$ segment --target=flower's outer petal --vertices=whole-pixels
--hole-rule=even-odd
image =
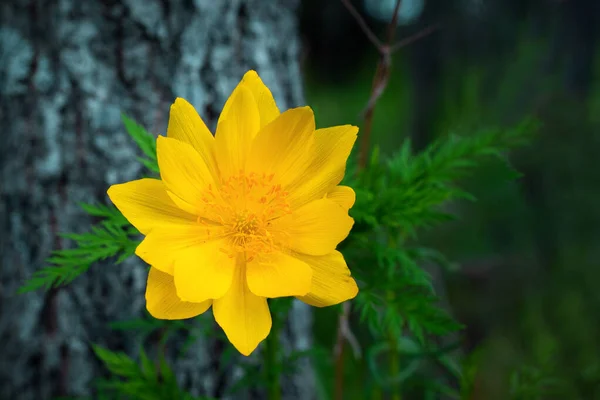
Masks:
[[[324,255],[334,251],[336,246],[348,236],[354,222],[344,209],[334,202],[328,199],[319,199],[305,205],[289,214],[272,221],[271,225],[273,233],[280,241],[285,241],[281,244],[297,252],[312,255]]]
[[[299,182],[292,187],[288,188],[290,194],[288,200],[293,208],[303,205],[313,200],[321,198],[328,192],[341,182],[344,176],[346,164],[348,158],[357,136],[358,128],[350,125],[345,125],[315,130],[315,149],[312,162],[310,167],[306,173],[307,179]]]
[[[340,252],[335,251],[324,256],[311,256],[300,254],[295,254],[295,256],[312,267],[313,271],[312,286],[310,292],[305,296],[299,296],[298,299],[312,306],[322,307],[334,305],[353,298],[358,294],[358,288],[354,279],[352,278],[343,256]]]
[[[223,233],[225,228],[221,226],[211,226],[196,224],[191,225],[183,225],[152,229],[136,249],[135,253],[147,263],[152,266],[161,271],[173,275],[174,273],[174,264],[176,259],[181,257],[183,253],[190,247],[199,246],[209,240],[219,238]]]
[[[158,179],[144,178],[145,179],[136,180],[125,183],[112,185],[107,192],[110,199],[129,222],[143,234],[148,234],[154,227],[195,223],[196,217],[188,213],[177,207],[168,195],[164,183]]]
[[[197,215],[203,207],[203,199],[206,197],[208,188],[216,188],[213,176],[208,167],[202,158],[192,146],[186,143],[175,139],[159,136],[157,139],[157,156],[161,177],[176,204],[184,209]]]
[[[232,285],[227,294],[218,300],[214,300],[213,311],[215,319],[224,331],[227,337],[240,353],[247,356],[253,352],[261,341],[265,339],[271,330],[272,321],[266,298],[254,295],[249,289],[246,282],[246,270],[245,261],[241,261],[239,256]]]
[[[172,276],[151,267],[149,272],[145,297],[147,310],[154,317],[158,319],[174,320],[191,318],[203,313],[213,304],[211,300],[200,303],[193,303],[181,301],[177,296]]]
[[[306,264],[295,257],[279,252],[264,255],[248,263],[246,274],[249,290],[256,295],[271,298],[304,295],[308,293],[311,287],[312,269]]]
[[[247,169],[252,172],[274,174],[274,181],[285,187],[304,176],[312,161],[311,151],[314,147],[314,135],[315,125],[313,111],[308,107],[300,107],[285,111],[269,124],[259,131],[255,139],[248,160]]]
[[[235,258],[231,257],[223,251],[228,245],[224,239],[209,241],[199,246],[193,246],[180,253],[175,261],[174,268],[174,280],[178,297],[185,301],[202,302],[208,299],[217,299],[223,297],[231,287],[235,265]]]
[[[250,89],[257,104],[260,117],[260,127],[263,127],[275,119],[280,113],[272,94],[268,87],[263,82],[259,76],[254,70],[250,70],[243,77],[242,82]]]
[[[331,200],[335,202],[347,211],[354,205],[356,199],[356,195],[353,189],[347,186],[337,186],[326,194],[326,198]]]
[[[222,112],[219,118],[215,139],[216,157],[220,173],[225,178],[238,173],[245,168],[246,160],[251,147],[252,140],[256,135],[260,127],[260,116],[256,102],[251,92],[242,81],[236,88],[226,103]]]
[[[167,137],[177,139],[190,145],[198,152],[211,173],[216,177],[217,175],[216,163],[214,155],[214,138],[210,131],[205,124],[193,106],[183,98],[177,98],[170,108],[170,115],[167,130]]]

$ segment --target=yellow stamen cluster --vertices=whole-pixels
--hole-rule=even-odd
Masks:
[[[277,245],[272,231],[270,227],[272,220],[283,215],[291,212],[289,204],[287,200],[288,194],[280,185],[276,183],[274,174],[269,175],[240,171],[239,173],[223,180],[217,191],[209,187],[204,198],[204,215],[210,216],[209,219],[226,228],[225,236],[230,240],[230,246],[221,250],[231,257],[244,253],[248,262],[257,255],[274,251]]]

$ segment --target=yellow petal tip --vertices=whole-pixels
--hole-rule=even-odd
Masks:
[[[354,134],[357,134],[359,130],[359,127],[357,126],[351,125],[349,124],[348,126]]]

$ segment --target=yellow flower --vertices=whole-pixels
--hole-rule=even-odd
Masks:
[[[214,138],[191,104],[179,97],[171,107],[167,135],[157,138],[157,156],[161,179],[143,179],[110,186],[108,196],[123,214],[145,237],[135,253],[151,265],[146,290],[146,302],[149,313],[158,319],[182,319],[194,317],[204,312],[212,305],[215,319],[235,347],[244,355],[249,355],[268,334],[271,328],[271,317],[266,298],[294,296],[307,303],[319,307],[336,304],[356,296],[358,289],[337,246],[348,235],[354,221],[347,215],[355,200],[354,190],[345,186],[338,186],[344,175],[346,162],[357,135],[358,128],[348,125],[315,130],[313,111],[308,107],[299,107],[280,113],[271,93],[254,71],[248,71],[229,98],[220,116]]]

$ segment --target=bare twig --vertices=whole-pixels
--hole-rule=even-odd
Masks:
[[[382,43],[369,27],[366,22],[349,0],[340,0],[356,20],[362,30],[370,41],[377,49],[380,55],[373,80],[370,97],[363,112],[364,124],[362,131],[358,164],[360,169],[365,167],[368,155],[374,112],[377,102],[385,90],[389,81],[392,63],[392,54],[396,51],[428,35],[440,27],[436,24],[425,29],[394,44],[394,39],[397,29],[397,21],[401,0],[397,0],[392,18],[387,28],[386,44]],[[335,378],[334,399],[339,400],[343,399],[344,359],[344,346],[346,341],[352,346],[355,357],[360,357],[360,347],[350,328],[348,320],[351,306],[347,301],[343,306],[343,311],[339,318],[337,336],[334,352],[336,358],[335,365]]]
[[[374,81],[371,94],[366,106],[362,112],[365,122],[365,129],[363,129],[363,137],[367,137],[370,135],[364,135],[365,131],[370,134],[371,126],[370,121],[367,127],[369,112],[374,109],[376,103],[379,99],[387,86],[389,79],[389,75],[391,71],[391,55],[396,51],[404,47],[405,47],[439,29],[439,25],[437,24],[426,28],[406,38],[399,41],[391,46],[384,45],[384,50],[381,56],[380,64],[381,70],[377,70]]]
[[[347,302],[342,305],[342,314],[340,315],[338,329],[338,338],[341,340],[338,340],[334,349],[334,352],[337,358],[339,356],[342,350],[340,343],[344,338],[349,343],[352,348],[354,357],[358,359],[362,357],[362,351],[359,343],[356,337],[351,330],[348,322],[348,318],[350,313],[350,304],[351,303]]]
[[[387,29],[387,39],[386,44],[378,47],[380,56],[373,81],[370,98],[364,111],[364,125],[361,140],[361,146],[359,156],[359,167],[363,168],[366,164],[368,153],[372,128],[372,122],[376,103],[383,93],[388,84],[391,67],[391,44],[393,43],[397,27],[397,23],[398,13],[402,0],[397,0],[393,15]]]
[[[365,20],[351,3],[349,0],[341,0],[344,5],[350,13],[356,20],[360,27],[367,37],[375,47],[379,49],[382,47],[382,43],[372,30],[369,27]]]
[[[441,27],[439,24],[434,24],[410,36],[399,41],[390,47],[390,52],[393,53],[402,48],[413,43],[414,42],[432,33]]]
[[[400,8],[402,1],[403,0],[397,0],[393,15],[391,20],[387,28],[387,42],[388,46],[393,42],[397,28],[397,21]]]
[[[344,346],[345,342],[345,338],[342,329],[343,321],[347,320],[346,311],[350,309],[348,301],[342,305],[342,313],[339,317],[336,341],[334,349],[335,360],[334,395],[335,400],[343,400],[344,369],[344,356],[345,350]]]
[[[388,83],[391,70],[392,58],[392,54],[396,51],[424,37],[438,29],[439,25],[433,25],[419,32],[392,45],[386,44],[381,48],[380,60],[379,60],[374,78],[370,97],[365,108],[362,112],[364,120],[364,126],[362,130],[361,151],[359,155],[359,165],[362,169],[366,164],[366,160],[369,147],[374,109],[377,102],[386,89]],[[389,36],[393,41],[393,34]]]
[[[386,87],[389,79],[389,73],[391,66],[391,58],[389,54],[386,54],[380,57],[373,80],[370,96],[366,107],[363,112],[364,123],[362,131],[358,165],[360,169],[364,168],[366,165],[370,144],[370,140],[372,129],[372,123],[376,104]]]
[[[335,386],[334,391],[336,400],[343,400],[344,366],[344,356],[345,350],[344,345],[346,341],[349,343],[353,350],[353,354],[355,358],[361,358],[361,350],[360,345],[354,334],[352,332],[348,321],[351,307],[350,301],[342,304],[342,313],[339,317],[338,322],[338,326],[336,342],[334,349],[335,359]]]

